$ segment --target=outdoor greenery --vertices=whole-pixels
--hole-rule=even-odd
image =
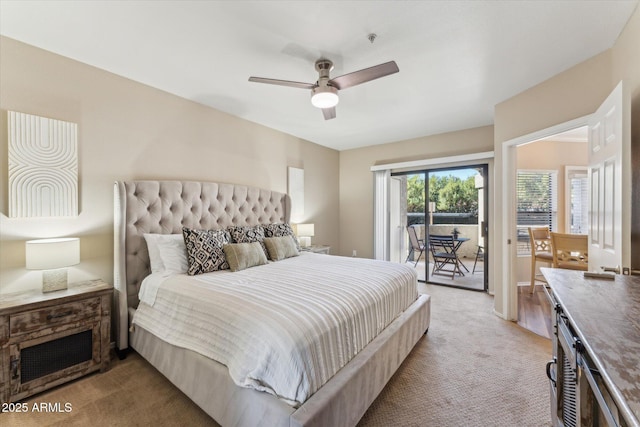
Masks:
[[[432,175],[429,180],[430,202],[435,202],[437,212],[463,213],[477,213],[478,209],[478,191],[475,187],[475,178],[472,176],[464,180],[460,178],[451,175],[447,176],[440,176]],[[425,206],[425,183],[422,175],[410,175],[407,181],[407,209],[409,213],[423,213]]]
[[[421,175],[412,175],[408,177],[407,184],[407,212],[412,213],[424,213],[425,205],[425,189],[424,180]]]

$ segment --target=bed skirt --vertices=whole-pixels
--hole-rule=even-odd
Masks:
[[[274,426],[355,426],[408,354],[429,327],[430,317],[430,296],[421,294],[418,299],[323,386],[297,409],[287,404],[270,394],[236,386],[231,379],[225,366],[195,352],[168,344],[138,326],[130,334],[131,346],[200,407],[224,427],[265,425]]]

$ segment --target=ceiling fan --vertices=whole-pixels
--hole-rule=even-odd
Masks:
[[[336,112],[335,107],[339,102],[338,91],[398,72],[399,69],[395,61],[388,62],[330,79],[330,72],[333,68],[333,62],[327,59],[318,59],[315,64],[315,69],[319,72],[319,77],[316,83],[307,83],[250,76],[249,81],[263,83],[307,89],[311,89],[311,102],[316,107],[322,109],[325,121],[336,117]]]

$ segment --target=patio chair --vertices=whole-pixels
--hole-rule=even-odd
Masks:
[[[460,262],[456,252],[456,243],[453,235],[429,235],[429,246],[433,262],[432,275],[438,274],[443,275],[451,275],[451,279],[454,279],[456,273],[462,276],[464,275],[460,268]],[[450,265],[450,269],[445,268]]]
[[[414,267],[416,267],[425,249],[424,240],[419,238],[415,227],[412,225],[407,227],[407,231],[408,231],[411,249],[410,250],[405,263],[409,261],[409,258],[417,252],[420,254],[415,259]]]

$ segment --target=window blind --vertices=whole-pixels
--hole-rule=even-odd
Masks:
[[[579,234],[588,234],[588,209],[589,183],[587,174],[583,173],[573,173],[568,176],[569,181],[570,195],[570,233]]]
[[[516,188],[517,196],[517,219],[518,255],[525,255],[530,253],[530,248],[528,231],[528,227],[540,227],[547,226],[552,230],[556,230],[556,218],[557,214],[556,203],[557,181],[557,172],[553,171],[517,171],[517,178]]]

